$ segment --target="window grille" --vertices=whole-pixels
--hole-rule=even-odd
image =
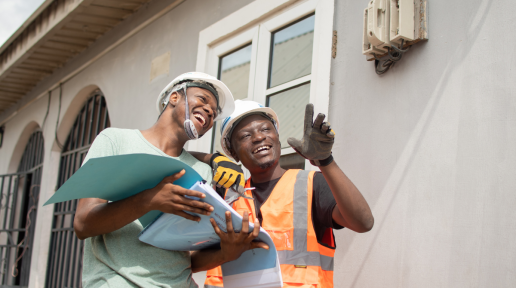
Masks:
[[[43,136],[41,131],[36,131],[30,136],[18,167],[17,173],[0,175],[0,254],[1,258],[0,267],[0,287],[27,287],[28,285],[36,219],[36,212],[39,195],[43,162],[44,148]]]
[[[69,201],[55,204],[48,263],[46,284],[46,288],[81,287],[83,245],[83,241],[79,240],[76,236],[73,229],[73,222],[78,200]],[[110,122],[105,99],[100,91],[96,91],[86,102],[86,103],[80,111],[72,127],[65,143],[61,157],[57,188],[63,185],[65,181],[71,177],[80,166],[96,136],[104,129],[110,126]]]

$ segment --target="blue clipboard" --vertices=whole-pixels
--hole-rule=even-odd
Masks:
[[[185,169],[185,174],[173,183],[186,188],[192,187],[196,182],[203,180],[201,176],[192,168],[183,162],[172,158],[147,154],[128,154],[95,158],[89,160],[69,178],[49,200],[44,205],[84,198],[98,198],[110,201],[117,201],[131,196],[150,188],[154,187],[166,177]],[[138,219],[144,228],[162,213],[159,211],[152,211]]]

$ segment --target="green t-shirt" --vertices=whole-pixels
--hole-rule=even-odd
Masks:
[[[192,278],[190,253],[182,251],[171,251],[159,249],[139,241],[137,236],[144,229],[137,219],[123,228],[107,234],[88,238],[84,242],[84,252],[82,282],[84,288],[111,287],[198,287]],[[103,131],[97,136],[86,157],[83,164],[91,158],[138,153],[144,153],[170,157],[145,139],[139,130],[108,128]],[[184,150],[179,157],[171,157],[182,161],[190,166],[200,174],[206,180],[211,179],[212,173],[209,166],[199,161]]]

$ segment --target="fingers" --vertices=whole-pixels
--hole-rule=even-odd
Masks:
[[[183,217],[183,218],[197,222],[198,222],[202,219],[200,217],[191,215],[182,211],[177,211],[177,212],[173,214],[177,215]]]
[[[174,190],[175,194],[185,196],[195,197],[198,198],[204,198],[206,197],[204,193],[198,191],[186,189],[180,186],[174,185],[175,186],[176,186]]]
[[[301,140],[291,137],[290,136],[287,140],[287,143],[293,148],[297,151],[302,151],[302,144]]]
[[[259,248],[269,250],[269,246],[266,243],[262,242],[251,242],[249,248],[249,250]]]
[[[222,176],[218,182],[218,184],[224,187],[225,188],[229,188],[234,181],[231,181],[231,178],[233,175],[227,172],[227,171],[225,172],[224,172]]]
[[[316,118],[314,122],[313,126],[315,129],[319,129],[323,128],[320,126],[322,125],[325,118],[325,114],[321,113],[319,113]]]
[[[171,183],[175,182],[177,180],[182,177],[185,173],[185,169],[182,169],[182,170],[170,176],[165,177],[162,182]]]
[[[228,234],[233,233],[234,233],[234,229],[233,229],[231,213],[228,211],[226,211],[225,215],[226,219],[226,223],[227,231]]]
[[[249,230],[249,216],[247,211],[244,211],[242,217],[242,228],[241,232],[247,234]]]
[[[212,226],[213,227],[216,234],[220,237],[222,236],[222,233],[220,229],[216,223],[216,221],[212,218],[210,218],[210,222]]]
[[[314,108],[313,104],[309,103],[306,106],[305,110],[304,127],[304,131],[312,127],[313,115]]]
[[[235,191],[239,192],[239,193],[243,194],[245,191],[244,186],[245,188],[245,181],[244,183],[242,175],[237,175],[237,176],[234,182],[230,187],[234,187]]]
[[[208,211],[213,211],[213,207],[210,204],[203,202],[191,199],[185,198],[184,197],[175,202],[177,204],[187,206],[194,208],[197,208]]]
[[[201,207],[203,208],[196,208],[195,206],[187,205],[176,204],[174,207],[176,210],[183,211],[187,211],[193,213],[210,216],[208,215],[210,215],[213,209],[210,205],[209,208],[207,208]]]
[[[258,237],[260,230],[260,223],[258,219],[255,219],[254,223],[254,227],[253,231],[251,235],[252,235],[253,239],[257,237]]]
[[[327,135],[330,138],[334,138],[335,136],[335,132],[332,130],[329,122],[323,122],[321,126],[321,131],[322,133]]]

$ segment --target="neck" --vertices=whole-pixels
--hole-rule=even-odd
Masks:
[[[178,157],[182,152],[183,147],[189,139],[186,134],[182,125],[176,121],[174,121],[170,112],[173,109],[167,109],[153,126],[146,130],[140,131],[146,140],[169,156]]]
[[[251,173],[251,178],[254,183],[262,183],[270,181],[281,177],[287,171],[279,166],[279,159],[274,165],[266,169],[262,169],[258,167],[252,171],[250,171]]]

